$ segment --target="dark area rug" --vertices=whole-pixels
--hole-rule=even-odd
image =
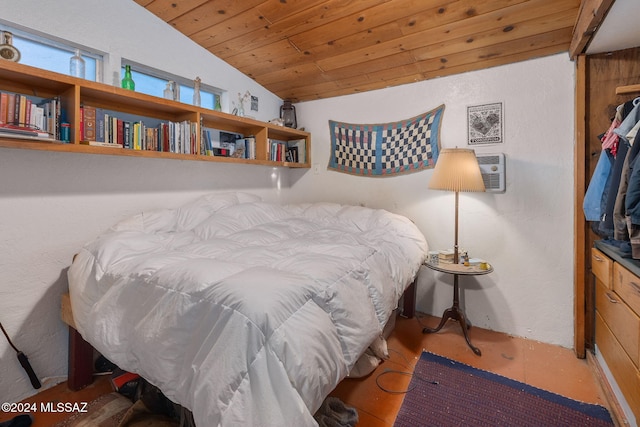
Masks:
[[[608,410],[602,406],[580,402],[543,390],[424,351],[415,368],[409,388],[395,422],[394,427],[440,426],[507,426],[511,427],[568,426],[614,426]]]

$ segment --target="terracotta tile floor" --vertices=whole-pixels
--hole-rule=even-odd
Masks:
[[[346,403],[357,408],[360,418],[359,427],[392,427],[404,396],[383,391],[376,384],[377,376],[386,370],[413,372],[413,367],[424,350],[457,360],[457,361],[581,401],[606,406],[606,400],[586,360],[577,358],[572,350],[491,331],[473,327],[469,331],[471,342],[482,351],[482,356],[476,356],[467,345],[457,322],[449,321],[437,334],[422,334],[423,326],[436,327],[440,318],[421,315],[412,319],[398,318],[395,329],[387,341],[391,358],[383,363],[369,376],[363,379],[344,379],[332,394],[340,398]],[[387,374],[379,378],[380,385],[389,390],[406,390],[410,380],[410,375]]]
[[[605,405],[605,399],[586,361],[576,358],[572,350],[477,328],[470,328],[470,336],[473,344],[481,349],[483,356],[477,356],[467,347],[457,322],[450,321],[438,334],[421,334],[423,326],[436,327],[440,318],[420,315],[420,317],[411,319],[398,318],[395,329],[388,340],[391,358],[383,363],[369,376],[363,379],[347,379],[341,382],[332,394],[341,398],[344,402],[357,408],[360,418],[359,427],[392,427],[404,395],[385,392],[376,385],[376,377],[386,370],[405,371],[410,374],[423,349],[449,358],[557,393],[580,401]],[[102,394],[111,392],[111,385],[105,376],[82,391],[74,393],[67,390],[65,382],[26,400],[33,402],[87,402]],[[406,390],[411,376],[390,374],[380,377],[380,385],[391,390]],[[40,414],[36,414],[32,427],[50,427],[68,414]],[[0,413],[0,422],[13,418],[11,414]]]

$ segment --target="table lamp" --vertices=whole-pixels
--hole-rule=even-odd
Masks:
[[[428,186],[431,189],[453,191],[455,194],[455,232],[454,255],[454,263],[459,264],[458,241],[458,218],[459,192],[484,192],[485,188],[478,162],[473,149],[453,148],[455,149],[442,149],[438,157],[434,171]]]

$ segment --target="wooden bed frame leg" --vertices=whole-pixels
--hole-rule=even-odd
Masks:
[[[68,379],[67,384],[69,389],[74,391],[79,390],[89,385],[93,382],[93,347],[83,339],[79,332],[69,325],[69,347],[68,370]]]
[[[415,314],[416,295],[417,283],[417,276],[416,279],[408,286],[403,295],[403,308],[402,313],[403,317],[409,318],[413,318]]]

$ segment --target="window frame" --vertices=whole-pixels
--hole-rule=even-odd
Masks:
[[[143,74],[162,80],[166,82],[173,81],[177,83],[181,86],[193,89],[194,81],[184,77],[151,67],[123,58],[121,60],[120,74],[122,77],[124,68],[128,65],[131,67],[132,71]],[[221,104],[223,95],[226,91],[220,88],[201,82],[200,87],[201,92],[205,91],[217,96]],[[215,98],[214,101],[214,107],[210,109],[215,110]],[[188,105],[193,105],[193,103],[189,101]],[[200,107],[209,109],[209,108],[210,107]],[[162,97],[162,94],[156,96]]]
[[[91,81],[104,82],[104,58],[108,54],[79,44],[45,35],[25,30],[6,24],[0,19],[0,31],[5,31],[10,32],[13,36],[35,43],[64,51],[69,53],[69,58],[74,55],[76,49],[80,50],[82,56],[95,60],[95,80],[87,79]],[[38,67],[37,68],[45,69],[49,71],[54,71],[46,68]]]

